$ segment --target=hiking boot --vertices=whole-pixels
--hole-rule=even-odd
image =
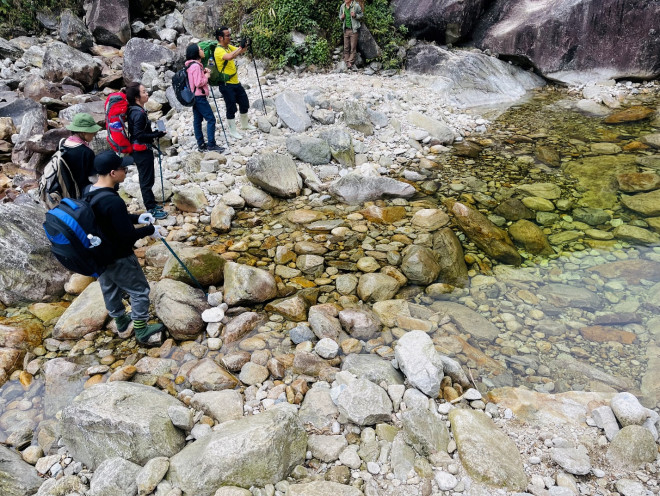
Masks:
[[[164,326],[162,323],[148,324],[146,320],[134,320],[134,330],[136,339],[139,344],[146,346],[160,346],[163,342],[165,337]]]
[[[115,322],[118,333],[122,333],[126,331],[131,323],[131,319],[129,315],[125,313],[118,317],[114,317],[114,322]]]
[[[162,211],[164,210],[164,207],[161,205],[156,205],[153,210],[157,210]]]
[[[198,145],[198,151],[203,152],[207,151],[207,144],[205,143],[200,144],[202,145]]]
[[[236,124],[236,123],[234,119],[227,119],[228,125],[229,134],[232,138],[237,139],[241,139],[244,137],[237,131]]]
[[[158,220],[161,219],[168,217],[168,213],[161,208],[156,207],[148,211],[149,213],[153,215],[154,219]]]
[[[207,151],[211,152],[215,152],[222,153],[225,151],[225,148],[216,144],[214,144],[208,146]]]
[[[252,131],[258,129],[249,123],[248,115],[249,114],[245,113],[244,114],[240,114],[240,126],[242,130]]]

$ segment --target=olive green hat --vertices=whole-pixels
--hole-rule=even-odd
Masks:
[[[71,131],[76,132],[93,133],[98,132],[101,128],[101,126],[97,125],[92,116],[88,113],[80,113],[75,115],[72,122],[65,128]]]

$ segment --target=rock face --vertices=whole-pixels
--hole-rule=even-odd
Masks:
[[[100,330],[103,326],[108,316],[100,286],[97,280],[89,285],[66,310],[57,323],[53,331],[53,336],[57,339],[79,339],[87,333]]]
[[[150,387],[134,383],[117,381],[106,384],[100,384],[84,391],[67,407],[61,412],[62,439],[73,457],[93,469],[106,459],[120,457],[138,464],[142,465],[152,458],[159,456],[172,456],[183,448],[185,441],[185,435],[173,425],[167,413],[168,406],[183,406],[181,402],[166,393]]]
[[[474,34],[478,48],[489,49],[511,59],[527,59],[547,77],[567,82],[585,81],[586,79],[653,78],[660,74],[660,39],[655,32],[653,21],[660,16],[660,6],[655,2],[637,2],[633,0],[560,0],[553,3],[552,8],[530,8],[527,1],[496,0]]]
[[[58,297],[64,293],[64,285],[71,274],[59,264],[50,253],[50,246],[42,227],[44,209],[26,196],[24,196],[11,203],[0,204],[0,251],[4,254],[0,259],[0,302],[10,306],[22,301],[42,301],[48,297]]]
[[[371,175],[365,176],[358,173],[349,173],[331,184],[329,192],[347,204],[357,204],[386,197],[399,197],[408,198],[414,195],[415,191],[414,187],[409,184],[391,178]]]
[[[456,222],[462,231],[473,241],[487,254],[493,258],[501,262],[512,265],[520,265],[522,260],[520,255],[515,248],[507,233],[497,227],[479,212],[459,202],[454,202],[450,206],[451,212],[454,216]]]
[[[93,0],[86,15],[87,23],[98,44],[121,47],[128,42],[131,37],[129,10],[129,0]]]
[[[409,51],[406,66],[409,71],[422,74],[437,75],[438,77],[430,86],[438,92],[439,98],[445,98],[449,104],[466,107],[515,101],[521,98],[528,90],[545,85],[541,78],[519,68],[483,54],[465,51],[451,52],[436,46],[422,43],[415,46]]]
[[[241,487],[262,486],[275,483],[285,479],[294,466],[304,461],[307,442],[307,435],[294,407],[284,404],[266,411],[259,415],[238,420],[189,445],[171,458],[168,479],[187,494],[194,494],[200,496],[212,496],[220,485],[233,485]]]
[[[82,20],[80,19],[68,9],[66,9],[61,13],[60,30],[60,37],[63,42],[72,47],[80,51],[89,52],[93,45],[94,41],[92,34]]]
[[[483,11],[487,0],[422,0],[418,1],[412,0],[394,0],[392,3],[395,22],[396,25],[405,25],[408,29],[408,33],[414,37],[438,42],[440,44],[455,43],[469,35]]]
[[[90,88],[99,77],[101,73],[101,64],[90,55],[81,52],[61,42],[52,42],[47,48],[43,59],[42,72],[45,79],[54,82],[59,82],[64,78],[68,76],[84,85],[85,87]]]
[[[449,414],[449,418],[461,461],[466,470],[474,479],[496,487],[502,487],[512,491],[524,491],[527,486],[527,478],[524,471],[522,461],[515,443],[505,434],[496,427],[490,418],[480,411],[461,409],[452,409]]]
[[[156,314],[168,330],[171,336],[176,339],[191,339],[204,329],[204,323],[200,314],[209,307],[203,292],[182,282],[168,279],[163,279],[155,285],[152,295]]]
[[[243,303],[263,302],[274,298],[277,293],[277,287],[274,277],[268,272],[264,270],[231,262],[225,264],[224,278],[225,292],[224,299],[227,304],[231,306]]]
[[[222,25],[222,20],[218,13],[222,12],[223,6],[230,0],[208,0],[204,2],[196,2],[187,6],[184,11],[182,21],[186,31],[196,37],[202,39],[206,39],[213,38],[215,30]]]
[[[289,198],[297,196],[302,188],[303,184],[302,179],[297,172],[295,164],[289,156],[273,153],[264,153],[257,156],[249,161],[246,167],[246,175],[249,180],[256,185],[266,191],[280,197]]]
[[[21,459],[20,454],[4,446],[0,446],[0,493],[4,496],[22,496],[36,493],[43,481],[39,476],[36,469]]]
[[[170,49],[142,38],[131,38],[124,48],[123,67],[123,77],[126,84],[135,81],[141,81],[142,77],[141,63],[148,63],[160,66],[163,59],[167,65],[174,61],[174,53]]]

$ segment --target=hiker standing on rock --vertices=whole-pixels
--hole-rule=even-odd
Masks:
[[[237,131],[235,117],[237,104],[240,112],[240,125],[242,130],[251,131],[256,129],[248,121],[249,100],[246,91],[238,80],[236,64],[234,59],[248,50],[248,43],[246,39],[242,40],[240,47],[230,45],[231,37],[231,29],[225,26],[216,29],[215,34],[219,44],[214,53],[214,60],[221,77],[219,88],[226,106],[226,115],[228,123],[229,133],[235,140],[244,137]]]
[[[355,0],[346,0],[341,5],[339,11],[339,17],[342,22],[344,46],[344,60],[349,70],[353,67],[355,61],[358,43],[359,31],[361,24],[360,20],[363,16],[363,12],[359,3]]]
[[[73,121],[65,128],[73,132],[71,136],[65,140],[62,146],[62,158],[66,163],[71,173],[71,179],[76,183],[80,197],[91,182],[89,178],[96,175],[94,167],[94,162],[95,154],[89,146],[89,144],[94,138],[102,126],[97,125],[92,116],[88,113],[79,113],[74,116]]]
[[[215,138],[216,120],[207,98],[210,92],[208,78],[211,72],[210,68],[204,68],[201,61],[204,56],[203,50],[196,44],[190,44],[186,50],[186,60],[185,65],[191,90],[195,95],[192,109],[193,111],[193,128],[199,151],[215,151],[221,153],[226,149],[216,144]],[[204,140],[204,136],[202,130],[202,120],[207,120],[207,132],[208,146]]]
[[[98,226],[103,234],[102,244],[108,244],[106,253],[108,257],[106,268],[98,278],[106,307],[120,334],[126,332],[132,320],[135,334],[138,343],[149,346],[159,346],[164,339],[163,324],[147,324],[149,317],[149,284],[133,251],[133,245],[139,239],[149,235],[156,239],[162,239],[167,233],[163,227],[153,225],[154,217],[150,212],[139,215],[129,214],[125,202],[116,192],[117,186],[125,180],[128,167],[125,160],[110,150],[98,155],[93,162],[98,176],[97,182],[90,186],[88,196],[90,200],[97,195],[105,195],[92,205]],[[124,292],[130,296],[131,316],[127,315],[123,300]],[[136,229],[134,224],[145,224]]]
[[[162,131],[152,131],[144,105],[148,101],[149,97],[144,86],[136,81],[127,85],[125,92],[129,106],[127,114],[128,128],[129,135],[133,150],[131,154],[137,166],[142,199],[146,209],[156,219],[161,219],[168,216],[161,206],[156,203],[155,197],[152,189],[155,182],[153,140],[162,138],[166,133]]]

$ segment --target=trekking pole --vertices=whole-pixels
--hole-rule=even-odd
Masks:
[[[256,62],[251,42],[250,42],[248,46],[249,46],[249,50],[252,57],[256,76],[262,100],[264,114],[266,117],[267,113],[266,110],[266,106],[264,97],[261,84],[259,78]]]
[[[182,267],[195,284],[204,292],[205,296],[208,296],[208,294],[199,282],[193,275],[187,267],[174,251],[164,238],[160,238],[167,248]]]
[[[217,101],[214,95],[214,91],[213,90],[212,85],[208,84],[211,91],[212,98],[213,98],[217,114],[218,114],[218,119],[220,123],[225,139],[227,146],[227,150],[229,150],[229,144],[225,129],[222,120],[220,116],[219,108],[217,104]]]
[[[162,161],[162,155],[158,140],[155,145],[158,152],[158,156],[160,172],[161,183],[162,197],[162,202],[164,205],[165,201],[165,197],[164,182],[163,176]]]

